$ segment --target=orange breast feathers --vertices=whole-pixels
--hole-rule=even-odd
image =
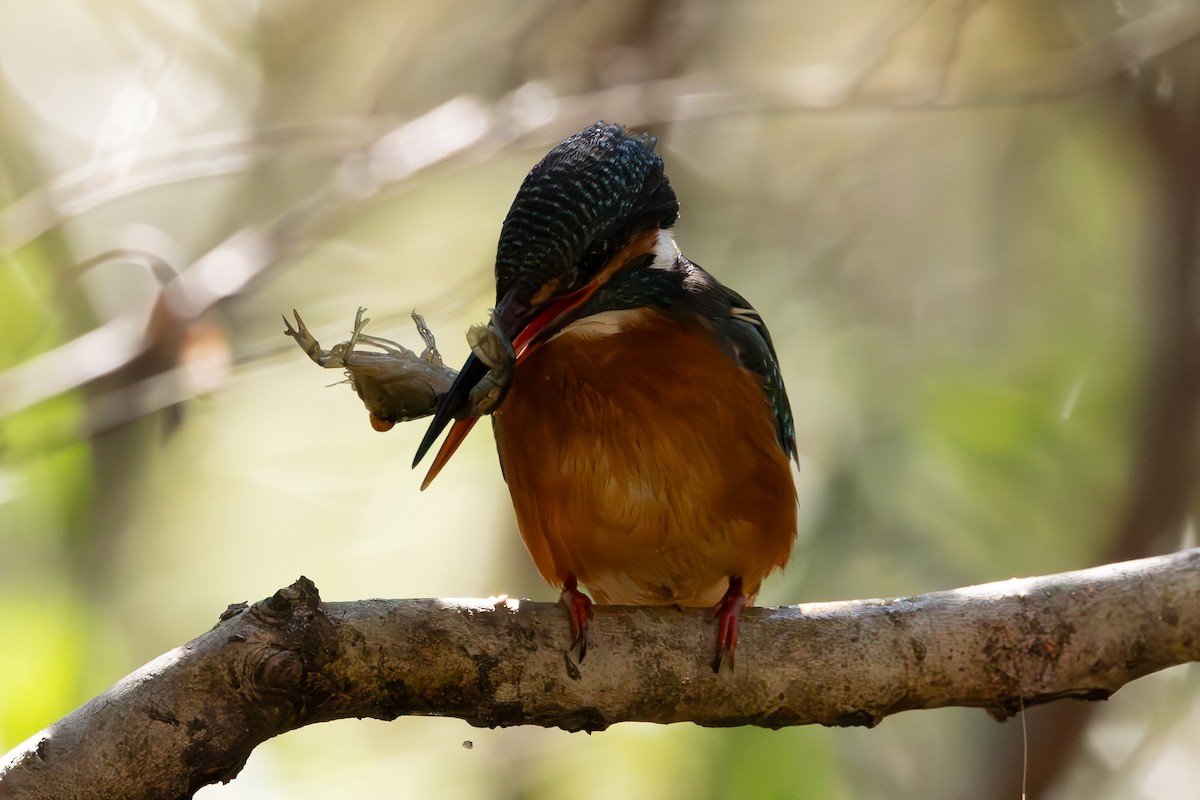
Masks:
[[[497,444],[523,540],[544,579],[561,588],[571,575],[590,589],[597,603],[713,606],[725,595],[731,577],[742,577],[745,594],[753,600],[765,575],[786,563],[796,535],[797,498],[788,460],[778,441],[771,410],[757,379],[727,355],[701,321],[681,322],[649,308],[606,312],[574,322],[517,366],[510,391],[493,421]]]

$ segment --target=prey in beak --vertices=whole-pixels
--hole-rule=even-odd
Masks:
[[[439,406],[413,460],[416,467],[451,420],[455,420],[422,484],[423,490],[439,472],[480,417],[500,406],[514,371],[531,352],[580,315],[588,301],[616,273],[654,249],[658,230],[670,228],[678,216],[678,204],[650,136],[633,137],[622,126],[597,123],[562,142],[543,158],[527,175],[502,225],[496,260],[497,305],[487,329],[476,329],[472,335],[472,352]]]
[[[488,326],[474,328],[467,334],[472,352],[440,404],[414,458],[413,467],[421,461],[443,430],[454,420],[421,485],[422,490],[428,486],[448,461],[481,416],[489,414],[500,406],[516,368],[540,345],[554,336],[565,324],[578,318],[577,313],[610,278],[654,249],[658,236],[658,228],[638,232],[582,286],[558,295],[552,294],[557,282],[547,283],[534,294],[535,301],[546,294],[549,298],[531,306],[522,300],[518,285],[500,301]]]

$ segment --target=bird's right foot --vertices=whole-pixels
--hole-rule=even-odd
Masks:
[[[564,582],[564,587],[560,597],[560,602],[567,608],[572,638],[570,650],[579,649],[579,661],[582,662],[587,653],[587,633],[588,625],[593,615],[593,603],[587,595],[579,591],[577,581],[573,576],[569,576]]]

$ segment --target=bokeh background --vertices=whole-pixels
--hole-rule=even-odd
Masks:
[[[917,593],[1167,551],[1195,541],[1200,275],[1200,4],[1192,0],[866,1],[838,3],[575,0],[388,2],[381,0],[1,0],[0,38],[0,752],[9,749],[138,666],[209,628],[229,602],[259,599],[307,574],[327,598],[513,595],[553,600],[522,549],[485,425],[427,492],[408,466],[424,425],[374,432],[354,395],[282,336],[281,313],[297,307],[326,347],[347,338],[356,307],[368,306],[372,333],[419,345],[408,312],[424,312],[450,363],[466,356],[463,330],[486,317],[498,227],[526,170],[559,140],[599,118],[653,131],[683,205],[677,235],[685,254],[751,299],[771,325],[798,423],[801,536],[789,568],[766,583],[760,602],[776,604]],[[995,723],[981,711],[950,709],[893,716],[874,730],[726,730],[623,724],[593,736],[535,729],[477,730],[455,719],[348,721],[304,728],[260,746],[233,784],[203,789],[200,798],[434,797],[481,798],[1019,798],[1023,771],[1021,722]],[[1200,783],[1198,672],[1185,666],[1136,682],[1104,704],[1056,704],[1027,713],[1030,797],[1180,798]]]

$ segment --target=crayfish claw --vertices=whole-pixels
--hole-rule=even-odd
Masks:
[[[329,363],[334,356],[332,352],[321,349],[318,341],[311,334],[297,310],[293,309],[296,326],[294,330],[285,314],[283,318],[285,324],[285,334],[295,340],[312,361],[322,367],[341,366],[340,363]]]
[[[419,357],[434,367],[441,367],[444,363],[437,348],[435,339],[423,316],[414,310],[411,315],[419,333],[426,346]]]
[[[489,372],[471,391],[469,397],[470,416],[481,416],[491,413],[499,406],[512,382],[512,373],[517,359],[511,342],[494,327],[490,325],[474,325],[468,330],[467,339],[473,353],[478,358],[489,368]]]

